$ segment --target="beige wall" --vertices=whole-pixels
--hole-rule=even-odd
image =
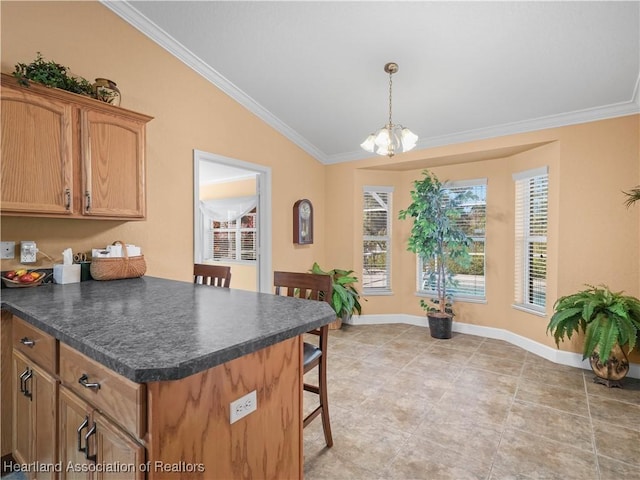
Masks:
[[[118,239],[144,246],[149,275],[190,280],[193,257],[193,197],[192,152],[193,148],[271,167],[273,180],[273,269],[306,271],[316,260],[326,269],[337,267],[361,271],[361,193],[363,185],[394,185],[392,296],[370,298],[363,305],[364,313],[404,313],[422,315],[415,293],[415,257],[404,249],[410,225],[397,219],[397,212],[408,205],[410,183],[420,175],[421,168],[431,167],[442,179],[488,177],[487,272],[487,302],[483,304],[458,303],[458,321],[503,328],[552,346],[544,331],[548,319],[516,311],[511,306],[513,291],[513,172],[545,164],[550,166],[550,205],[548,314],[557,296],[571,293],[586,283],[604,283],[634,295],[640,295],[640,207],[624,208],[622,191],[640,183],[639,115],[411,152],[390,159],[380,157],[344,164],[323,166],[97,2],[1,2],[2,72],[11,73],[16,62],[30,62],[40,50],[46,59],[70,66],[72,71],[87,78],[108,77],[116,81],[123,94],[122,106],[154,116],[147,129],[148,166],[147,179],[148,218],[145,222],[83,221],[2,217],[2,240],[35,240],[41,250],[57,258],[64,247],[82,250],[104,245]],[[313,246],[295,246],[292,242],[292,204],[301,197],[313,201],[316,225]],[[576,344],[566,347],[578,351]]]
[[[145,222],[126,222],[2,217],[2,241],[35,240],[42,251],[60,260],[63,248],[70,247],[77,251],[105,245],[119,239],[142,246],[148,266],[148,275],[187,280],[192,276],[193,252],[193,148],[257,164],[271,167],[273,194],[273,269],[307,270],[315,260],[323,261],[325,237],[323,228],[316,229],[314,245],[298,247],[292,243],[292,205],[298,198],[309,198],[313,201],[316,221],[321,226],[324,221],[324,186],[325,168],[318,162],[106,8],[97,2],[3,2],[1,6],[1,71],[12,73],[17,62],[30,63],[39,50],[45,58],[69,66],[72,72],[91,80],[99,76],[114,79],[122,93],[122,107],[154,116],[147,128],[147,192],[148,216]],[[38,266],[49,266],[51,262],[40,256]],[[2,269],[10,268],[12,262],[2,262]]]
[[[252,178],[232,182],[216,183],[205,185],[200,185],[199,191],[201,200],[208,199],[237,197],[241,196],[256,195],[256,179]],[[231,262],[227,263],[223,262],[214,262],[217,264],[230,266],[232,270],[231,288],[254,291],[258,291],[257,267],[253,264]]]

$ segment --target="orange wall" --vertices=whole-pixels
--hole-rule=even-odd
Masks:
[[[2,2],[1,7],[1,71],[12,73],[17,62],[30,63],[40,50],[44,57],[70,67],[73,73],[91,80],[99,76],[114,79],[122,93],[122,107],[154,116],[147,128],[147,193],[148,215],[145,222],[129,222],[2,217],[2,241],[35,240],[42,251],[59,260],[64,247],[72,247],[74,251],[86,250],[120,240],[141,245],[148,265],[147,274],[174,279],[189,280],[192,274],[193,254],[193,148],[272,168],[273,206],[273,269],[305,270],[316,260],[323,261],[325,238],[323,229],[317,228],[312,246],[298,247],[292,243],[292,205],[298,198],[309,198],[313,202],[316,222],[321,225],[324,220],[324,166],[121,19],[98,2]],[[38,266],[50,266],[50,262],[40,256]],[[13,263],[4,261],[1,268],[9,268]]]
[[[349,164],[327,166],[327,206],[337,213],[327,218],[327,231],[345,230],[346,234],[327,237],[327,263],[353,268],[361,276],[361,198],[363,185],[394,186],[392,228],[392,295],[369,296],[362,313],[375,314],[398,313],[423,315],[416,292],[416,258],[405,248],[412,223],[398,220],[398,211],[409,206],[412,181],[421,178],[422,168],[429,168],[442,180],[487,178],[486,303],[456,302],[457,321],[478,325],[501,328],[554,347],[553,339],[544,332],[556,299],[583,287],[584,283],[603,284],[636,296],[640,294],[638,205],[626,210],[622,191],[640,183],[639,153],[640,149],[638,130],[640,116],[635,115],[615,119],[412,152],[389,159],[373,158]],[[514,290],[514,185],[512,173],[549,165],[548,299],[547,316],[543,317],[512,309]],[[580,338],[575,338],[573,342],[562,347],[574,351],[580,351]],[[351,211],[337,209],[339,197],[352,206]],[[514,149],[519,153],[505,154],[505,149]]]

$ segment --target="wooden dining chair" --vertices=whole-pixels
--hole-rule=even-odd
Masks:
[[[200,264],[194,264],[194,283],[226,288],[230,288],[231,276],[231,267],[227,266]]]
[[[327,390],[327,364],[328,324],[308,332],[319,337],[317,345],[304,341],[303,374],[307,373],[315,368],[318,368],[318,381],[316,385],[303,382],[303,389],[318,395],[319,405],[303,419],[303,427],[305,427],[320,414],[322,419],[323,429],[327,447],[331,447],[333,442],[330,424]],[[274,276],[274,283],[276,294],[313,300],[330,302],[332,293],[332,278],[328,275],[275,271]]]

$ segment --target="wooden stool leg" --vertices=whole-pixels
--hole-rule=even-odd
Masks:
[[[321,409],[321,415],[325,440],[328,448],[333,446],[333,442],[330,423],[328,403],[327,386],[326,363],[327,365],[325,352],[323,352],[323,357],[318,367],[319,371],[319,393]]]

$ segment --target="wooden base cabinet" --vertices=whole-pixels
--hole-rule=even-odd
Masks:
[[[123,480],[128,479],[143,480],[145,476],[143,465],[145,465],[145,449],[125,432],[85,401],[65,387],[60,386],[60,446],[59,459],[61,466],[60,480],[100,480],[104,479]]]
[[[14,349],[13,358],[13,403],[14,407],[13,424],[13,453],[16,461],[21,464],[31,464],[35,462],[43,466],[44,470],[24,472],[28,479],[50,479],[55,478],[55,472],[46,470],[46,466],[55,464],[57,460],[57,397],[58,385],[57,380],[18,351]]]

